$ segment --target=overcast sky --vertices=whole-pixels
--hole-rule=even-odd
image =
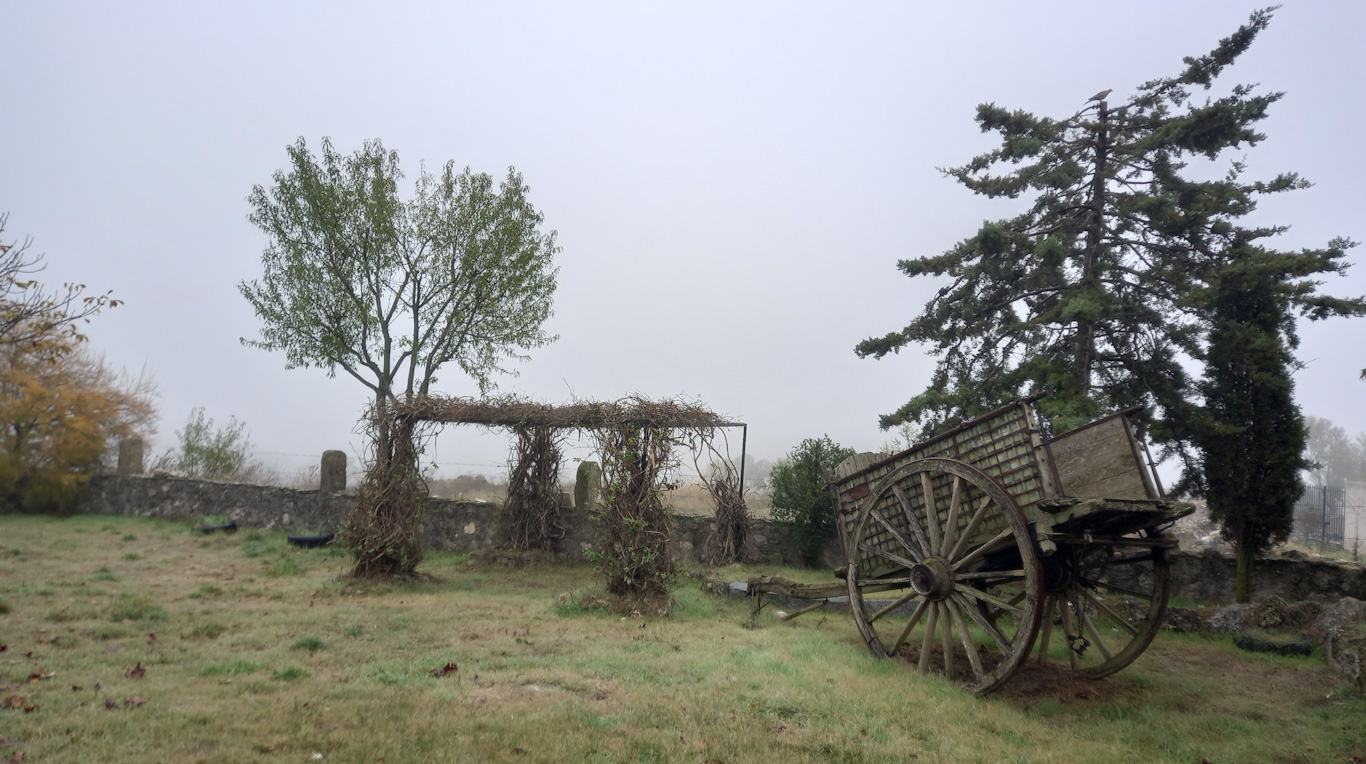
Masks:
[[[663,3],[15,2],[4,6],[0,85],[0,210],[11,213],[5,240],[30,236],[48,261],[45,282],[79,281],[127,302],[90,326],[91,346],[119,366],[150,369],[161,386],[159,449],[170,446],[192,408],[245,421],[262,458],[292,472],[314,464],[323,449],[363,450],[355,425],[368,399],[358,382],[316,370],[284,370],[284,356],[240,345],[260,327],[236,284],[259,276],[264,236],[247,221],[247,193],[287,164],[286,145],[329,135],[344,154],[374,136],[399,153],[409,174],[450,161],[498,176],[515,165],[563,248],[551,332],[561,336],[499,387],[546,401],[687,395],[750,425],[750,453],[771,459],[822,433],[859,450],[875,450],[888,438],[875,423],[925,386],[934,360],[914,350],[879,361],[857,359],[854,343],[904,326],[938,285],[898,274],[897,259],[938,253],[1013,208],[974,196],[939,172],[993,146],[972,121],[976,105],[987,101],[1057,117],[1070,115],[1094,92],[1113,87],[1112,103],[1146,80],[1179,72],[1183,56],[1207,53],[1257,6],[1239,2],[1088,2],[867,3]],[[1278,243],[1285,248],[1319,246],[1335,235],[1366,239],[1361,130],[1366,64],[1359,51],[1366,3],[1289,0],[1249,52],[1221,80],[1288,92],[1262,126],[1269,139],[1246,156],[1253,177],[1296,170],[1317,184],[1310,190],[1263,201],[1257,220],[1294,226]],[[1366,432],[1365,320],[1303,325],[1296,393],[1305,412]],[[472,432],[442,437],[434,454],[443,475],[496,471],[507,455],[505,437]],[[1366,266],[1323,287],[1347,297],[1366,294]],[[441,376],[440,392],[467,396],[477,389],[453,367]]]

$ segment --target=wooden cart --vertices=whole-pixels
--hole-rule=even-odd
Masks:
[[[1033,399],[1017,401],[889,457],[862,455],[845,461],[831,487],[837,502],[837,523],[848,563],[833,585],[799,585],[770,577],[750,581],[757,611],[766,591],[819,600],[847,593],[851,614],[870,650],[879,657],[905,660],[923,672],[939,672],[976,693],[987,693],[1003,685],[1032,654],[1092,677],[1106,676],[1130,664],[1147,646],[1162,623],[1171,584],[1167,552],[1176,543],[1162,531],[1194,509],[1188,504],[1166,501],[1127,411],[1049,439],[1041,430]],[[794,615],[822,605],[818,600]]]

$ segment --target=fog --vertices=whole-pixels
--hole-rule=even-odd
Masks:
[[[246,422],[259,456],[287,472],[307,471],[325,448],[364,453],[357,426],[368,396],[356,381],[317,370],[285,370],[284,356],[242,346],[260,325],[235,285],[260,276],[264,236],[247,221],[247,193],[286,165],[286,144],[330,136],[343,153],[376,136],[399,152],[409,174],[450,161],[498,176],[515,165],[563,249],[551,332],[561,338],[499,381],[499,390],[547,401],[684,396],[748,424],[749,453],[769,460],[822,433],[857,450],[878,450],[889,438],[876,421],[926,386],[934,360],[913,348],[878,362],[854,357],[855,342],[902,327],[939,285],[899,275],[897,259],[940,252],[1014,207],[974,196],[938,172],[992,146],[971,121],[977,104],[988,101],[1054,116],[1072,114],[1093,92],[1112,87],[1120,98],[1145,81],[1180,71],[1182,56],[1203,54],[1246,19],[1253,6],[1227,2],[910,4],[692,3],[676,7],[621,3],[88,3],[15,3],[6,7],[0,133],[0,209],[11,212],[7,237],[31,236],[48,261],[45,282],[81,282],[126,302],[88,326],[92,349],[135,372],[144,366],[160,380],[162,421],[153,449],[170,447],[193,407]],[[1366,66],[1358,52],[1366,5],[1324,1],[1289,4],[1221,83],[1249,82],[1288,93],[1262,125],[1269,139],[1246,155],[1251,178],[1297,170],[1316,186],[1264,201],[1254,221],[1291,225],[1278,247],[1315,247],[1338,235],[1362,239],[1363,163],[1358,137]],[[1337,320],[1302,326],[1297,396],[1306,414],[1330,418],[1351,433],[1366,431],[1362,322]],[[498,473],[507,455],[504,434],[450,427],[430,452],[440,474]],[[1366,270],[1359,265],[1322,288],[1344,297],[1366,294]],[[439,392],[470,396],[476,385],[452,367],[441,376]]]

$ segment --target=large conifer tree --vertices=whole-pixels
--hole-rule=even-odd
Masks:
[[[1200,95],[1247,48],[1272,18],[1270,9],[1254,12],[1249,21],[1205,56],[1188,58],[1180,75],[1149,81],[1116,105],[1102,92],[1074,115],[1058,120],[984,103],[975,118],[983,131],[1000,134],[1001,146],[945,172],[976,193],[990,197],[1031,198],[1030,208],[1015,218],[985,222],[978,232],[942,254],[903,260],[898,267],[909,276],[948,277],[922,313],[901,330],[860,342],[856,353],[877,358],[910,345],[924,345],[939,359],[930,387],[881,420],[884,427],[913,421],[933,430],[986,411],[1028,392],[1046,392],[1043,408],[1060,430],[1138,403],[1151,407],[1150,433],[1183,456],[1191,457],[1189,423],[1196,392],[1182,361],[1202,358],[1209,315],[1189,297],[1236,251],[1285,229],[1239,225],[1260,195],[1304,188],[1309,184],[1291,172],[1267,181],[1246,181],[1239,161],[1229,161],[1221,178],[1201,179],[1186,166],[1194,159],[1202,165],[1198,176],[1209,177],[1207,163],[1258,144],[1264,137],[1254,129],[1282,93],[1256,93],[1252,86],[1237,85],[1220,97]],[[1286,296],[1288,306],[1314,318],[1362,312],[1363,302],[1339,300],[1316,293],[1315,275],[1344,270],[1343,254],[1353,243],[1339,238],[1321,249],[1283,255],[1272,278]],[[1199,467],[1187,458],[1188,473]]]

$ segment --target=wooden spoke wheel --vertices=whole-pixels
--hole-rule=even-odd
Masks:
[[[968,464],[947,458],[928,458],[909,463],[881,479],[863,502],[849,538],[847,580],[853,617],[872,654],[906,661],[922,672],[939,673],[981,695],[1003,685],[1027,657],[1041,618],[1043,573],[1025,518],[1009,494],[986,474]],[[889,600],[871,598],[882,591]]]
[[[1066,661],[1072,670],[1095,678],[1110,675],[1132,663],[1147,647],[1162,624],[1170,591],[1170,566],[1167,556],[1167,541],[1161,534],[1141,531],[1120,538],[1083,545],[1062,544],[1044,563],[1043,618],[1037,646],[1038,661]]]

